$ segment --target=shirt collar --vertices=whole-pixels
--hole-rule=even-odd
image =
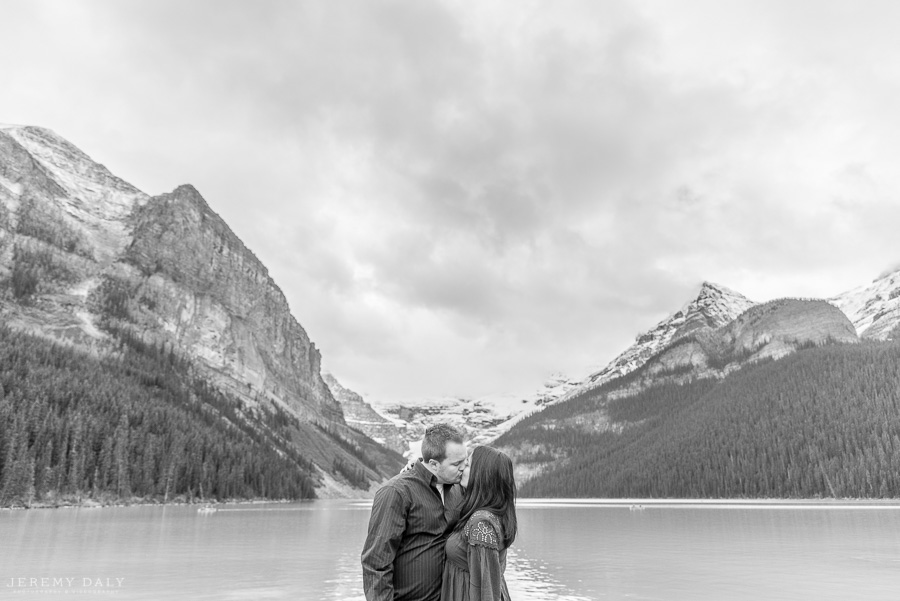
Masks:
[[[429,470],[425,467],[424,462],[417,462],[415,465],[416,474],[419,478],[429,486],[434,486],[439,484],[436,476]]]

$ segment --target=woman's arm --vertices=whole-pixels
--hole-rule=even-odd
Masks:
[[[502,575],[499,556],[500,546],[500,537],[493,525],[486,518],[475,523],[469,530],[468,563],[470,580],[469,587],[469,601],[501,601]]]

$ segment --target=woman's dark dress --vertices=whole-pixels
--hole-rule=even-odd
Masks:
[[[470,518],[463,529],[453,532],[448,539],[445,547],[446,555],[441,596],[441,601],[508,601],[510,597],[504,577],[507,551],[503,546],[504,538],[501,523],[495,515],[485,510],[478,510]]]

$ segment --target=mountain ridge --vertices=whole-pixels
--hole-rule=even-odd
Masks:
[[[551,376],[539,390],[532,394],[520,397],[508,395],[467,399],[452,397],[424,399],[416,403],[378,402],[378,409],[397,423],[402,436],[416,448],[414,442],[420,438],[427,426],[439,421],[449,422],[465,428],[474,442],[481,443],[491,442],[527,416],[601,386],[610,381],[633,372],[672,341],[688,336],[697,331],[724,324],[755,304],[744,296],[724,286],[710,282],[703,282],[696,296],[678,311],[661,321],[652,329],[638,336],[635,343],[611,361],[607,366],[580,379],[557,374]]]
[[[581,379],[556,375],[556,386],[544,387],[533,395],[496,402],[490,397],[471,399],[430,399],[415,403],[379,403],[380,410],[397,422],[408,438],[420,435],[426,425],[438,421],[448,421],[466,427],[477,442],[491,442],[525,417],[549,407],[589,393],[639,370],[652,360],[663,355],[668,347],[682,341],[682,349],[660,359],[641,384],[634,384],[635,377],[617,392],[617,396],[631,395],[660,377],[681,382],[698,375],[720,377],[740,367],[740,360],[780,357],[806,344],[822,344],[830,339],[851,342],[856,338],[848,325],[859,331],[857,337],[874,338],[872,329],[867,335],[863,329],[878,315],[880,319],[879,339],[886,339],[900,323],[900,269],[884,273],[871,284],[828,299],[797,298],[789,297],[758,303],[725,286],[707,281],[702,283],[696,296],[675,312],[635,338],[635,343],[602,368]],[[740,322],[736,324],[729,342],[712,340],[711,332],[743,317],[748,323],[755,314],[751,311],[756,307],[773,307],[788,306],[787,313],[797,310],[796,320],[807,308],[829,323],[823,336],[814,336],[800,345],[779,340],[765,342],[741,340],[740,349],[733,343],[742,336]],[[689,361],[684,357],[692,351],[705,362],[724,363],[721,368],[688,370]],[[871,300],[873,295],[895,303],[886,312],[884,306]],[[837,307],[850,323],[844,323],[841,315],[831,313],[823,303]],[[859,308],[855,313],[849,299],[854,299]],[[663,372],[675,370],[681,373],[659,376]]]
[[[866,339],[885,340],[898,334],[897,329],[900,324],[900,266],[881,274],[870,283],[857,287],[827,300],[845,312],[853,323],[860,337]]]
[[[434,421],[451,421],[467,427],[476,442],[491,442],[531,413],[619,384],[618,396],[634,394],[654,383],[684,381],[697,376],[724,376],[748,362],[780,357],[806,346],[853,340],[846,323],[824,305],[828,303],[848,319],[855,336],[868,340],[888,340],[897,335],[900,322],[900,270],[890,270],[868,284],[828,299],[780,299],[759,304],[722,285],[704,281],[694,299],[644,333],[607,365],[582,379],[556,377],[532,396],[497,395],[478,399],[431,399],[412,407],[387,403],[377,408],[386,420],[347,419],[352,411],[379,413],[359,397],[338,395],[322,374],[322,355],[291,311],[284,295],[261,262],[190,183],[153,197],[125,182],[51,130],[28,126],[0,126],[0,314],[7,324],[98,354],[114,352],[116,336],[137,336],[141,344],[178,349],[194,358],[203,376],[250,408],[275,405],[302,420],[297,437],[315,460],[319,490],[331,494],[344,484],[361,490],[389,472],[387,454],[370,466],[358,456],[368,443],[354,428],[399,450]],[[765,311],[774,307],[779,323],[759,325]],[[377,425],[382,430],[375,436],[365,429]]]
[[[699,330],[720,327],[726,324],[757,303],[724,286],[704,281],[696,297],[669,317],[657,323],[655,327],[636,337],[636,342],[611,361],[607,366],[584,379],[581,385],[567,394],[567,398],[591,388],[595,388],[618,377],[624,376],[639,368],[652,356],[668,345]]]
[[[325,495],[365,493],[372,483],[396,472],[400,458],[346,425],[341,405],[333,398],[321,375],[321,354],[292,313],[285,297],[264,266],[191,184],[151,197],[115,175],[52,130],[28,126],[0,127],[0,318],[10,327],[72,346],[96,356],[116,355],[122,340],[133,340],[142,349],[168,349],[191,358],[192,370],[221,391],[240,401],[241,412],[225,411],[235,419],[256,420],[265,417],[255,409],[274,408],[281,427],[292,431],[287,442],[313,464],[316,490]],[[257,422],[249,431],[271,428],[270,422]]]
[[[894,409],[900,400],[897,372],[900,348],[896,342],[868,341],[858,344],[827,344],[803,348],[781,358],[754,362],[719,379],[703,378],[679,384],[669,383],[645,389],[633,396],[615,399],[586,395],[552,407],[503,435],[494,443],[514,457],[523,497],[557,495],[572,497],[634,498],[895,498],[899,493],[897,441],[898,414]],[[601,410],[611,426],[602,431],[591,427]]]

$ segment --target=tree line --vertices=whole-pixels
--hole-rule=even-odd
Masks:
[[[721,380],[700,380],[681,385],[671,384],[650,388],[635,396],[610,401],[607,387],[529,417],[497,441],[498,445],[526,450],[533,457],[561,457],[536,477],[520,486],[522,496],[717,498],[891,498],[900,496],[900,345],[888,343],[865,343],[807,348],[779,360],[749,365]],[[620,428],[600,431],[590,426],[601,416]]]
[[[0,505],[9,506],[80,501],[87,498],[103,501],[132,498],[161,501],[266,498],[313,498],[315,467],[288,442],[297,418],[277,409],[263,406],[251,410],[194,375],[189,364],[169,347],[146,344],[129,332],[117,332],[122,346],[114,355],[99,358],[65,346],[0,326]]]

